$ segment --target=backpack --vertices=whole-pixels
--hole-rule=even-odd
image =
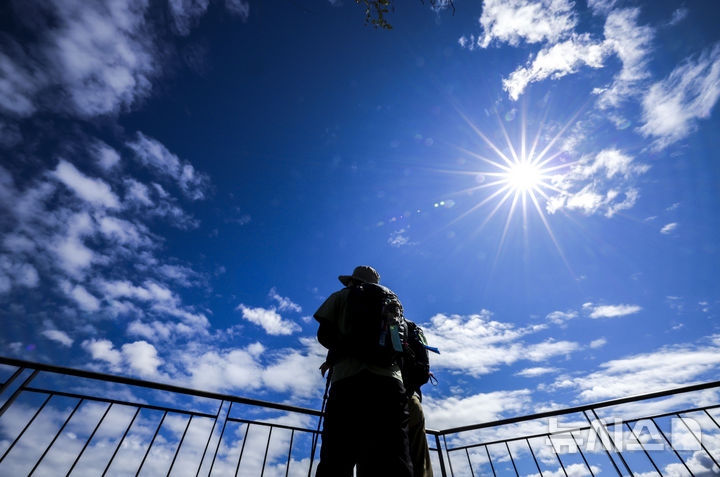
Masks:
[[[360,283],[349,287],[346,312],[349,332],[342,347],[344,352],[361,360],[366,363],[385,367],[400,362],[403,352],[404,344],[407,340],[407,325],[404,318],[402,306],[398,298],[391,290],[378,284]]]
[[[422,329],[412,321],[406,320],[408,331],[407,341],[403,357],[402,369],[403,383],[409,395],[416,391],[421,396],[420,388],[429,381],[431,376],[427,343]]]

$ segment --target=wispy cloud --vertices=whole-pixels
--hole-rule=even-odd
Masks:
[[[595,42],[591,39],[589,34],[574,35],[569,39],[540,50],[532,61],[529,61],[527,66],[518,68],[502,81],[504,87],[511,99],[517,100],[528,84],[549,78],[557,79],[575,72],[582,66],[588,66],[594,68],[602,68],[604,59],[607,55],[607,49],[603,44]]]
[[[260,326],[270,335],[289,335],[301,330],[301,327],[295,322],[283,319],[281,315],[273,308],[268,309],[260,307],[251,308],[241,304],[235,309],[241,311],[243,319]]]
[[[715,44],[712,48],[705,50],[699,55],[689,59],[678,66],[663,80],[652,85],[643,99],[643,124],[639,130],[644,136],[653,138],[655,149],[662,149],[688,135],[697,128],[697,120],[708,118],[720,94],[720,44]]]
[[[173,179],[188,197],[195,200],[204,198],[209,180],[204,174],[200,173],[187,161],[182,161],[165,147],[162,143],[139,132],[137,132],[136,139],[126,144],[135,152],[135,156],[144,164],[163,176]]]
[[[559,371],[555,368],[545,367],[534,367],[530,368],[526,368],[514,374],[517,376],[526,377],[530,378],[552,373]]]
[[[669,346],[655,352],[638,354],[625,358],[608,361],[600,365],[600,370],[584,376],[576,376],[571,379],[559,378],[555,383],[555,387],[568,387],[576,389],[582,399],[594,401],[615,397],[632,395],[641,392],[647,392],[675,388],[695,381],[703,375],[717,370],[720,366],[720,354],[716,346],[702,346],[683,345],[679,346]]]
[[[649,170],[649,165],[636,163],[635,158],[617,149],[606,149],[594,154],[584,156],[573,165],[568,172],[555,176],[552,180],[554,186],[562,192],[549,197],[546,206],[547,211],[552,214],[561,209],[577,210],[586,214],[603,213],[606,217],[611,217],[620,211],[631,208],[636,202],[639,196],[639,192],[635,186],[635,179]]]
[[[619,317],[639,313],[642,309],[642,307],[635,305],[622,304],[618,305],[596,305],[592,303],[585,303],[582,307],[587,314],[591,318]]]
[[[607,339],[603,338],[599,338],[592,341],[591,340],[590,347],[591,349],[595,349],[603,347],[607,343]]]
[[[554,311],[550,313],[545,318],[556,324],[564,324],[565,322],[578,316],[577,312],[573,310],[569,310],[564,312],[562,311]]]
[[[673,223],[669,223],[662,227],[660,231],[661,234],[667,234],[665,235],[672,233],[677,228],[678,224],[674,222]]]
[[[71,347],[74,341],[67,333],[56,329],[46,329],[41,332],[42,335],[51,340],[57,342],[66,347]]]
[[[269,292],[269,297],[275,301],[278,305],[278,309],[281,311],[290,311],[299,313],[302,312],[301,306],[295,303],[289,298],[280,296],[274,286]]]
[[[70,189],[80,198],[94,205],[101,206],[108,208],[119,208],[119,203],[118,198],[112,191],[109,185],[100,179],[90,178],[82,173],[70,163],[64,160],[61,160],[55,170],[51,172],[51,175],[56,178]]]
[[[612,84],[607,87],[598,89],[594,92],[600,95],[598,104],[601,108],[618,107],[624,99],[642,92],[638,85],[650,76],[647,66],[652,41],[654,37],[654,31],[651,27],[639,25],[638,20],[640,13],[640,8],[631,8],[612,11],[608,14],[604,29],[604,46],[615,53],[622,63],[622,68],[614,77]]]

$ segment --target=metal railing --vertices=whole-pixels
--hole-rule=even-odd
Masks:
[[[574,407],[447,429],[441,431],[427,430],[427,434],[435,437],[441,475],[456,476],[497,475],[559,476],[569,477],[606,475],[633,476],[701,476],[720,475],[720,380],[665,391],[655,392]],[[653,408],[664,412],[638,412]],[[706,404],[686,406],[698,402]]]
[[[321,411],[300,407],[100,373],[5,358],[0,358],[8,377],[0,386],[0,475],[89,475],[152,475],[312,476],[315,467]],[[543,477],[617,475],[703,476],[720,474],[720,380],[676,389],[444,430],[427,429],[436,476],[505,475]]]

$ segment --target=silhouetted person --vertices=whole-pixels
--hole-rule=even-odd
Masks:
[[[392,319],[393,314],[402,317],[402,307],[394,294],[388,289],[379,285],[379,275],[372,267],[358,266],[351,276],[338,277],[345,288],[334,293],[323,303],[314,316],[319,323],[318,340],[329,350],[328,359],[321,367],[321,371],[331,369],[331,387],[325,411],[320,460],[315,477],[350,477],[356,464],[359,477],[414,477],[409,452],[408,423],[408,396],[403,385],[401,370],[398,361],[402,348],[398,349],[404,331],[401,322]],[[381,322],[386,329],[378,330],[376,324]],[[382,300],[386,305],[377,305],[376,300]]]

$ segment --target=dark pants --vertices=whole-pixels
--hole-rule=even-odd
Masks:
[[[365,371],[355,376],[345,378],[332,385],[326,407],[326,412],[322,435],[322,444],[316,477],[350,477],[356,464],[358,477],[413,477],[412,466],[409,453],[408,434],[408,400],[402,383],[397,379],[376,375]]]

